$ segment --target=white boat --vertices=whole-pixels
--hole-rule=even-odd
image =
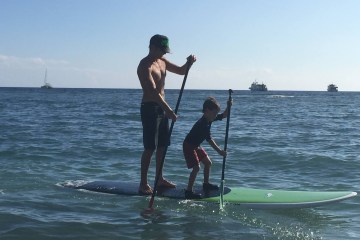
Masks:
[[[53,88],[47,81],[47,70],[46,68],[44,80],[44,85],[40,87],[45,89],[49,89]]]
[[[329,86],[328,84],[327,91],[330,92],[338,92],[338,87],[334,84],[330,84]]]
[[[260,84],[255,80],[251,85],[249,88],[252,92],[255,91],[268,91],[267,87],[264,83]]]

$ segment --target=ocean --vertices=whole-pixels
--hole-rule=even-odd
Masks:
[[[315,208],[278,210],[247,209],[237,205],[228,204],[221,211],[218,204],[160,198],[156,197],[154,202],[155,212],[149,216],[141,214],[149,202],[149,197],[102,194],[65,188],[60,185],[67,182],[86,182],[96,180],[114,180],[139,182],[142,147],[142,129],[139,110],[142,93],[140,89],[54,89],[26,88],[0,88],[0,239],[108,239],[226,239],[360,239],[360,196],[340,202]],[[261,94],[254,94],[249,91],[234,91],[228,143],[228,155],[226,159],[225,182],[227,186],[312,191],[360,191],[360,107],[360,92],[341,92],[271,91]],[[186,167],[182,152],[182,142],[190,128],[201,115],[203,100],[208,96],[215,96],[224,110],[228,96],[228,90],[189,90],[185,89],[174,128],[164,167],[164,177],[176,183],[186,183],[190,172]],[[208,144],[203,144],[213,162],[210,181],[219,184],[221,179],[222,159]],[[212,135],[218,145],[224,146],[226,120],[213,123]],[[166,90],[166,99],[174,109],[180,90]],[[153,183],[156,162],[153,158],[149,173],[149,183]],[[201,185],[203,177],[200,171],[195,184]]]

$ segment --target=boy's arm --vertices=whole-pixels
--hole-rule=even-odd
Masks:
[[[221,149],[219,147],[213,139],[211,138],[208,142],[212,147],[215,151],[217,151],[219,155],[224,156],[226,156],[226,151],[224,151]]]
[[[232,100],[229,102],[229,100],[226,108],[224,112],[220,114],[218,114],[214,121],[223,120],[221,119],[227,118],[228,114],[228,107],[230,103],[230,106],[232,106]]]
[[[227,118],[228,114],[228,107],[231,106],[232,106],[232,99],[230,102],[229,100],[226,108],[224,112],[222,113],[223,117],[223,118]]]

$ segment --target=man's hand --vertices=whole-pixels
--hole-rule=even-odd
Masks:
[[[171,110],[167,112],[165,112],[165,116],[170,119],[174,122],[176,122],[177,118],[177,115]]]
[[[192,65],[195,61],[196,63],[196,59],[195,55],[191,54],[193,55],[189,55],[187,58],[187,62]]]

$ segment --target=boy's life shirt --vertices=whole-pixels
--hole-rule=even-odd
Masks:
[[[190,131],[187,135],[184,141],[185,141],[195,148],[200,146],[201,143],[205,140],[210,141],[211,139],[211,133],[210,131],[212,122],[208,122],[204,115],[194,124],[194,125]],[[223,119],[223,114],[218,114],[215,119],[214,121],[221,120]]]

